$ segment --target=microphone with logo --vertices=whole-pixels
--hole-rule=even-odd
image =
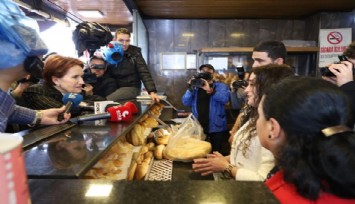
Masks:
[[[77,107],[83,99],[83,97],[81,94],[69,93],[68,93],[63,96],[62,100],[65,105],[65,109],[64,113],[59,114],[58,117],[58,121],[62,121],[64,119],[64,115],[65,113],[69,113],[72,107]]]
[[[138,110],[134,103],[125,103],[123,106],[121,105],[112,106],[107,108],[106,113],[93,114],[89,114],[81,116],[75,117],[77,118],[73,118],[69,121],[76,123],[78,122],[91,121],[104,119],[108,119],[111,122],[113,122],[130,121],[132,119],[132,115],[138,112]]]

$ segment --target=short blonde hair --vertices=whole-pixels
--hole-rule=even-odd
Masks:
[[[115,33],[115,37],[117,38],[117,35],[120,34],[126,34],[130,36],[131,38],[131,34],[127,28],[121,28],[117,29]]]

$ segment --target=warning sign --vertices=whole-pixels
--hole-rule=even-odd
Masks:
[[[341,55],[348,46],[352,41],[351,36],[352,36],[351,29],[352,28],[340,28],[338,29],[321,29],[320,31],[320,35],[319,39],[320,45],[319,62],[318,65],[319,67],[323,67],[338,61],[338,55]]]
[[[328,42],[331,44],[338,44],[342,42],[343,38],[342,34],[340,32],[334,31],[335,32],[330,32],[327,37]]]

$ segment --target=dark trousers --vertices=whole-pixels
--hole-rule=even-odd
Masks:
[[[229,135],[228,131],[224,131],[220,132],[210,133],[207,134],[207,138],[211,144],[212,146],[212,152],[217,151],[223,155],[229,155],[230,153],[230,144],[228,143],[228,139]]]

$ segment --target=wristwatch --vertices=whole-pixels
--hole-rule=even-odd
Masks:
[[[229,165],[224,169],[224,172],[228,173],[230,176],[234,176],[232,174],[232,170],[235,166],[231,164],[227,164]]]
[[[36,111],[35,117],[34,121],[28,126],[33,127],[41,124],[42,118],[42,113],[39,109],[39,111]]]

